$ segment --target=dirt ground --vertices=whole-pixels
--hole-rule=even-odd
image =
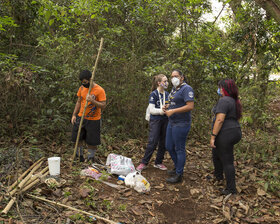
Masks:
[[[118,223],[148,223],[161,224],[224,223],[280,223],[280,198],[265,191],[259,183],[258,170],[250,161],[237,161],[236,168],[237,183],[239,194],[228,197],[220,196],[218,189],[224,187],[213,182],[212,171],[211,152],[207,145],[196,142],[189,142],[187,148],[187,160],[182,184],[166,184],[167,173],[152,166],[154,159],[153,157],[149,165],[141,174],[151,183],[151,191],[146,194],[137,193],[134,189],[116,189],[98,181],[80,175],[80,171],[90,164],[74,164],[72,171],[69,167],[70,157],[63,154],[62,159],[60,181],[65,180],[63,186],[48,186],[44,183],[35,186],[29,193],[82,210]],[[61,223],[65,224],[78,223],[106,223],[98,218],[94,219],[87,215],[44,202],[30,198],[27,194],[20,194],[17,198],[17,206],[13,207],[7,215],[0,214],[0,223]],[[125,143],[132,149],[124,154],[132,159],[136,167],[144,151],[144,144],[135,139]],[[0,210],[4,209],[10,198],[4,196],[5,185],[1,185],[1,194],[3,198],[0,204]],[[173,168],[170,158],[167,153],[164,162],[169,169]],[[107,181],[118,185],[117,176],[111,176]],[[104,163],[106,158],[100,158]]]

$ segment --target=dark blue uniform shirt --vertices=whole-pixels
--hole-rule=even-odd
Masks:
[[[149,100],[149,104],[154,104],[156,109],[160,109],[160,102],[159,93],[157,89],[153,91],[150,95]],[[150,120],[154,120],[167,119],[167,116],[165,115],[152,115],[151,113],[150,118]],[[166,90],[165,93],[165,102],[166,100],[165,104],[169,103],[168,102],[168,96],[169,94]],[[163,98],[164,98],[163,94],[160,93],[161,97],[162,106],[163,104],[164,106]]]
[[[169,104],[169,109],[175,109],[186,105],[186,103],[190,101],[194,101],[194,92],[192,88],[192,87],[185,83],[186,84],[181,85],[181,87],[177,90],[176,90],[173,88],[171,93],[169,95],[169,100],[170,106]],[[176,113],[169,117],[169,121],[171,124],[190,125],[191,123],[191,111],[187,111],[189,112],[180,113]]]

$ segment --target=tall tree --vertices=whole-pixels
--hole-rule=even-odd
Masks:
[[[255,0],[257,4],[259,4],[262,8],[266,10],[267,13],[271,16],[280,24],[280,0]]]

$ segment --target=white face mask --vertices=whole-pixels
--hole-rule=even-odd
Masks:
[[[176,77],[173,77],[171,80],[172,83],[175,88],[179,86],[180,82],[180,79]]]

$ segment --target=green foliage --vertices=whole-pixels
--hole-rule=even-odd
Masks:
[[[263,173],[263,179],[267,181],[262,181],[263,186],[264,184],[264,188],[266,191],[270,191],[274,193],[279,196],[280,196],[279,189],[280,191],[280,183],[279,170],[271,169],[269,169]],[[280,163],[279,163],[275,165],[280,165]]]
[[[127,205],[125,204],[120,204],[119,206],[119,210],[123,212],[126,212],[127,209]]]
[[[6,16],[2,17],[0,15],[0,31],[6,31],[5,27],[17,27],[17,23],[16,25],[14,21],[11,17]]]
[[[69,197],[71,194],[71,192],[67,191],[65,192],[64,193],[64,197]]]
[[[102,205],[105,209],[110,210],[111,210],[112,206],[111,208],[112,204],[111,206],[111,201],[105,199],[102,201]]]
[[[76,221],[80,220],[85,221],[86,220],[85,216],[79,213],[77,213],[70,216],[70,218],[71,220]]]

